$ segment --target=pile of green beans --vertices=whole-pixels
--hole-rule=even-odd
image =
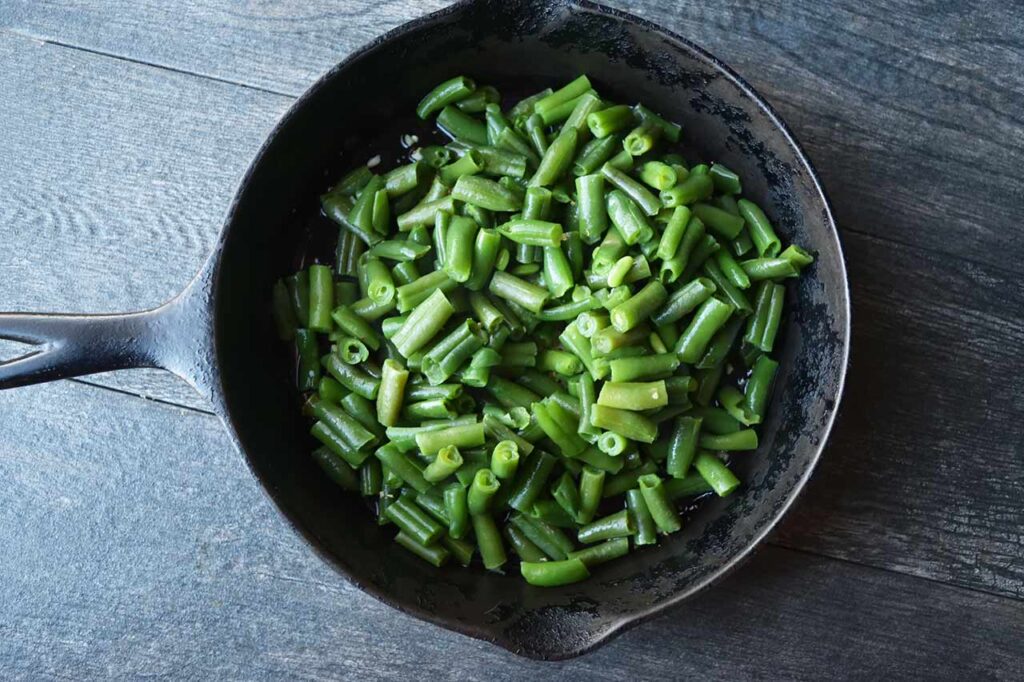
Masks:
[[[583,75],[558,90],[545,89],[502,110],[500,92],[460,76],[438,85],[416,107],[420,120],[433,119],[450,143],[416,147],[406,163],[381,174],[364,165],[350,172],[321,197],[323,214],[340,225],[334,265],[313,264],[275,284],[273,305],[279,336],[295,344],[298,384],[318,447],[312,456],[334,482],[371,500],[380,524],[396,527],[395,542],[430,564],[472,564],[476,555],[487,570],[502,571],[513,553],[528,584],[551,587],[581,580],[596,566],[681,529],[680,500],[712,493],[726,497],[741,484],[728,465],[728,453],[756,450],[777,369],[777,339],[788,280],[814,260],[803,248],[782,245],[764,211],[742,195],[741,178],[720,163],[688,165],[676,150],[682,129],[643,106],[606,102]]]

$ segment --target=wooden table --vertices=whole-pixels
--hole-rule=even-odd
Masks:
[[[583,679],[672,678],[1020,678],[1024,673],[1024,295],[1019,278],[1024,272],[1024,13],[1011,1],[941,2],[726,0],[709,3],[616,2],[691,38],[731,64],[777,107],[803,142],[831,194],[848,256],[854,303],[853,358],[840,420],[811,488],[766,548],[724,584],[576,660],[552,665],[530,662],[391,611],[345,583],[291,532],[269,503],[205,405],[169,375],[141,370],[0,393],[0,675],[6,678],[206,677],[220,679],[376,677],[526,678],[540,674]],[[272,124],[315,77],[357,46],[391,27],[444,4],[443,0],[294,0],[282,2],[115,0],[5,0],[0,6],[0,307],[13,310],[118,311],[157,305],[184,287],[211,248],[235,184]]]

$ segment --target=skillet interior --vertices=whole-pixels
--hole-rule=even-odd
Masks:
[[[813,467],[831,425],[846,366],[848,308],[845,272],[834,226],[815,178],[784,129],[747,89],[711,57],[649,25],[588,4],[498,1],[459,4],[389,33],[335,68],[299,101],[272,136],[241,186],[224,233],[220,266],[214,277],[215,347],[222,374],[222,398],[228,421],[253,469],[284,513],[324,556],[361,587],[406,612],[535,658],[563,658],[585,651],[619,628],[703,587],[749,551],[790,504]],[[602,567],[586,583],[554,589],[529,588],[517,575],[502,576],[452,567],[437,571],[392,544],[392,531],[378,529],[359,498],[338,492],[309,458],[311,443],[290,378],[289,359],[274,339],[267,306],[273,281],[294,269],[294,256],[305,248],[302,218],[338,173],[366,160],[383,129],[390,148],[420,96],[439,81],[462,72],[484,83],[521,85],[527,72],[535,88],[559,84],[585,71],[602,94],[627,102],[641,101],[684,125],[684,135],[702,160],[720,160],[742,175],[745,193],[763,205],[784,241],[800,243],[817,254],[817,263],[789,289],[783,333],[786,345],[772,407],[759,451],[733,460],[745,487],[736,496],[704,504],[685,528],[668,541]]]

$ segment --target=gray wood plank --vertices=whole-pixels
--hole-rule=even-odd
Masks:
[[[1009,595],[1022,596],[1024,571],[1019,560],[1024,517],[1013,453],[1022,449],[1022,425],[1011,415],[1020,410],[1010,377],[992,374],[992,368],[1014,366],[1007,355],[1021,349],[1020,294],[1012,278],[995,267],[965,266],[956,259],[848,234],[853,281],[856,333],[850,391],[838,431],[805,514],[785,530],[784,542],[796,547]],[[11,67],[0,73],[0,90],[11,93],[0,111],[14,172],[0,171],[0,210],[7,248],[0,291],[2,306],[10,309],[113,311],[156,305],[184,285],[199,266],[219,227],[216,218],[229,201],[234,182],[269,126],[288,102],[287,98],[50,45],[0,32],[0,52]],[[206,407],[185,385],[159,372],[130,372],[89,378],[99,384],[200,409]],[[920,381],[892,383],[897,372]],[[982,429],[985,420],[999,424],[999,430]]]
[[[1024,395],[1019,388],[1024,360],[1024,292],[1014,277],[986,265],[964,266],[953,259],[908,247],[894,248],[876,240],[850,238],[845,241],[853,283],[853,346],[846,393],[833,437],[806,495],[782,528],[781,541],[787,545],[1007,595],[1024,597],[1024,474],[1020,463],[1024,446]]]
[[[290,102],[288,98],[41,43],[0,30],[0,92],[4,93],[0,124],[3,131],[4,165],[0,170],[0,223],[3,227],[4,252],[0,259],[0,308],[17,311],[114,312],[153,307],[172,297],[190,281],[207,257],[236,184],[263,137]],[[187,386],[161,371],[139,371],[95,376],[90,381],[202,409],[205,405]]]
[[[638,14],[689,37],[732,65],[778,108],[807,148],[831,192],[841,224],[850,229],[1016,270],[1024,251],[1024,244],[1005,236],[1017,226],[1024,169],[1024,72],[1020,67],[1024,16],[1007,0],[945,4],[850,0],[831,3],[733,0],[713,3],[674,3],[661,0],[607,0],[609,4]],[[0,9],[0,24],[24,33],[139,60],[296,95],[326,69],[358,45],[396,25],[447,3],[308,0],[242,7],[231,0],[209,0],[200,6],[128,0],[106,2],[13,0]]]
[[[359,678],[528,679],[555,674],[570,679],[756,678],[785,679],[860,678],[1015,679],[1024,673],[1024,603],[779,548],[767,548],[719,587],[624,635],[590,655],[557,665],[527,662],[487,645],[419,623],[362,595],[319,560],[280,519],[227,440],[215,418],[67,382],[0,393],[0,481],[0,533],[6,541],[0,560],[0,667],[10,679],[125,679],[146,676],[181,679],[314,679]]]

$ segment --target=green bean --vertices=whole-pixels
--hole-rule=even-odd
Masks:
[[[450,557],[448,550],[437,544],[426,546],[418,542],[413,538],[404,532],[398,532],[394,538],[395,542],[413,554],[436,567],[440,568],[446,564]]]
[[[620,150],[605,162],[608,165],[621,170],[631,170],[634,164],[634,159],[632,154],[624,148]]]
[[[552,496],[555,502],[565,514],[569,522],[569,527],[576,528],[580,504],[579,494],[574,480],[571,474],[566,470],[552,489]],[[535,512],[537,507],[535,502]]]
[[[744,273],[753,281],[773,280],[797,277],[799,273],[791,260],[781,258],[762,258],[743,261],[740,265]]]
[[[502,347],[502,367],[532,367],[536,365],[538,351],[536,343],[531,342],[507,343]]]
[[[543,119],[534,113],[525,119],[525,131],[534,149],[539,155],[543,156],[548,148],[548,143],[544,128]]]
[[[560,246],[544,246],[543,251],[543,270],[545,283],[553,298],[559,298],[574,286],[574,280],[571,266],[565,253]]]
[[[517,470],[519,462],[519,448],[516,442],[512,440],[501,440],[493,449],[490,463],[491,469],[498,478],[503,480],[512,479]]]
[[[692,207],[693,213],[711,230],[723,239],[730,240],[736,238],[744,226],[744,218],[736,216],[710,204],[698,203]]]
[[[703,223],[697,218],[693,217],[688,222],[679,245],[675,253],[670,259],[663,261],[658,278],[667,283],[673,283],[681,277],[685,279],[690,271],[696,269],[708,256],[719,248],[717,242],[711,237],[706,234]]]
[[[373,402],[355,393],[351,393],[343,398],[340,402],[340,407],[366,429],[372,433],[376,440],[373,442],[378,442],[384,439],[386,434],[385,428],[377,421]]]
[[[371,257],[386,259],[401,262],[408,262],[416,260],[427,254],[431,249],[429,245],[420,244],[407,240],[387,240],[375,244],[366,254]]]
[[[678,142],[681,131],[681,125],[668,121],[641,104],[637,104],[634,108],[636,114],[642,122],[648,123],[659,128],[661,134],[670,142],[674,143]]]
[[[374,454],[381,462],[384,467],[418,492],[426,492],[432,485],[426,481],[420,468],[404,453],[399,450],[392,442],[377,449]]]
[[[500,101],[500,94],[497,89],[491,86],[483,86],[477,88],[463,98],[455,102],[456,106],[468,113],[479,113],[484,111],[487,104],[496,103]]]
[[[349,394],[349,391],[333,378],[329,376],[322,376],[319,380],[317,389],[319,398],[330,403],[339,403],[345,396]]]
[[[369,400],[375,400],[380,386],[380,380],[372,376],[363,370],[348,364],[335,354],[329,354],[324,363],[325,368],[336,380],[349,390]]]
[[[435,214],[439,211],[454,212],[454,196],[448,195],[429,201],[423,201],[397,216],[396,222],[399,230],[407,232],[417,225],[432,225],[435,221]]]
[[[326,446],[322,446],[313,451],[312,455],[314,459],[324,472],[342,489],[353,492],[359,490],[359,482],[352,467],[343,459],[337,456]]]
[[[671,166],[665,163],[657,161],[647,161],[642,167],[640,173],[640,177],[643,182],[655,189],[661,191],[666,190],[674,186],[677,182],[677,173]]]
[[[469,279],[473,265],[474,243],[478,229],[477,223],[472,219],[462,216],[455,216],[450,220],[446,235],[445,258],[444,269],[449,278],[456,282],[465,282]]]
[[[657,141],[660,136],[661,131],[659,127],[643,122],[627,134],[623,141],[624,150],[634,157],[640,156],[650,151]]]
[[[578,540],[582,543],[592,543],[619,537],[626,537],[632,535],[636,532],[636,527],[628,511],[624,509],[613,514],[591,522],[579,529],[578,534]]]
[[[548,291],[536,285],[498,270],[492,277],[489,287],[489,291],[498,297],[517,304],[536,314],[540,312],[549,296]]]
[[[713,191],[713,182],[707,175],[691,174],[673,187],[660,193],[660,198],[663,205],[669,208],[682,205],[689,205],[710,197]]]
[[[583,370],[582,362],[574,355],[565,351],[551,350],[545,350],[538,355],[537,362],[537,367],[542,370],[547,371],[554,372],[563,376],[574,376]]]
[[[319,353],[319,349],[315,332],[305,329],[297,329],[295,337],[295,342],[298,359],[297,374],[297,386],[300,391],[308,391],[316,389],[321,374]]]
[[[592,408],[591,423],[596,427],[615,432],[629,439],[649,443],[655,440],[657,433],[657,426],[648,418],[635,412],[606,406],[599,403]]]
[[[740,485],[740,481],[735,476],[717,456],[705,451],[698,454],[694,463],[694,467],[707,484],[712,488],[717,495],[724,497],[728,495]]]
[[[591,297],[577,301],[543,309],[538,315],[538,319],[545,322],[558,321],[564,321],[576,319],[581,315],[589,312],[601,305],[599,300],[592,295]]]
[[[417,117],[424,120],[432,114],[448,105],[455,103],[468,97],[477,89],[474,81],[461,75],[439,84],[420,101],[416,108]]]
[[[652,280],[633,296],[611,310],[610,319],[613,327],[621,333],[627,332],[646,320],[654,314],[666,300],[668,295],[666,289],[660,281]]]
[[[520,563],[520,570],[523,577],[530,585],[545,587],[561,586],[585,580],[590,574],[585,563],[579,558],[556,561],[532,562],[524,561]]]
[[[665,488],[660,478],[655,474],[646,474],[638,478],[639,489],[641,493],[653,520],[660,531],[664,533],[672,533],[678,531],[681,527],[681,522],[678,513],[671,503]]]
[[[438,176],[446,185],[454,185],[458,178],[467,175],[474,175],[480,172],[484,169],[484,161],[482,156],[477,150],[469,149],[466,153],[455,161],[447,165],[441,167],[438,171]]]
[[[500,404],[507,408],[518,407],[528,407],[534,402],[538,401],[540,397],[532,391],[517,384],[497,376],[492,376],[487,385],[487,389]]]
[[[374,497],[380,494],[382,486],[382,482],[383,476],[380,461],[375,458],[367,458],[359,469],[359,489],[362,496],[369,497]]]
[[[311,265],[308,272],[309,282],[309,302],[308,325],[311,330],[326,333],[331,331],[333,326],[331,316],[334,290],[333,277],[330,267],[323,265]]]
[[[634,261],[633,256],[623,256],[614,264],[608,272],[607,278],[607,286],[613,288],[623,284],[627,275],[632,268]]]
[[[636,530],[634,540],[635,545],[644,545],[655,544],[657,540],[656,533],[657,527],[644,499],[642,492],[635,488],[626,491],[626,499],[627,509],[632,518]]]
[[[778,363],[767,356],[763,355],[756,360],[746,387],[744,405],[746,412],[750,415],[749,422],[753,424],[761,423],[766,413],[770,392],[778,367]]]
[[[482,177],[465,175],[459,178],[452,190],[451,198],[494,211],[514,211],[522,208],[522,198],[512,191],[493,181]]]
[[[513,525],[507,525],[504,530],[505,537],[516,553],[522,562],[532,562],[547,561],[547,556],[531,541],[526,536],[519,528]]]
[[[653,355],[617,358],[610,361],[610,371],[611,381],[616,383],[627,382],[639,379],[657,379],[670,377],[678,368],[680,363],[678,357],[675,353],[661,353]]]
[[[580,210],[579,219],[581,237],[584,242],[591,243],[595,241],[607,230],[608,222],[608,215],[605,200],[604,175],[581,175],[575,182]]]
[[[511,518],[512,525],[519,529],[524,535],[552,560],[557,561],[565,559],[568,552],[573,550],[574,546],[572,541],[558,528],[540,519],[530,517],[524,514],[514,514]]]
[[[442,109],[436,120],[437,126],[451,138],[474,144],[487,145],[488,139],[485,124],[472,116],[453,106],[449,105]]]
[[[714,183],[715,189],[719,192],[728,195],[734,195],[742,193],[742,186],[738,175],[723,165],[718,163],[713,163],[708,173]]]
[[[453,445],[460,448],[471,448],[484,445],[484,429],[482,423],[471,423],[473,424],[460,425],[417,433],[415,437],[416,444],[420,451],[429,456],[436,453],[442,448],[448,445]]]
[[[620,332],[612,326],[601,329],[591,337],[591,346],[595,354],[606,355],[620,348],[641,343],[645,340],[649,332],[646,326],[635,327],[625,332]]]
[[[681,243],[690,223],[691,211],[685,206],[676,206],[672,211],[671,216],[661,237],[656,254],[658,258],[667,261],[673,258],[679,250]],[[685,256],[689,254],[688,250],[682,259],[685,266]]]
[[[724,325],[733,312],[733,307],[714,298],[709,298],[700,305],[686,329],[682,334],[674,349],[682,362],[691,364],[697,362],[703,355],[714,334]]]
[[[797,245],[791,244],[781,253],[779,257],[789,261],[798,272],[804,267],[814,262],[814,257],[808,251]]]
[[[582,176],[596,173],[601,166],[612,159],[621,148],[621,136],[613,135],[608,137],[591,140],[578,151],[572,165],[572,174],[578,176]]]
[[[449,520],[448,533],[452,538],[459,539],[465,537],[469,527],[469,514],[466,488],[456,482],[445,487],[443,491],[443,500],[446,514]]]
[[[401,355],[407,358],[428,343],[444,325],[454,312],[454,308],[442,291],[438,289],[417,305],[401,328],[391,340]]]
[[[529,181],[529,186],[546,186],[551,185],[558,181],[572,163],[578,139],[578,135],[575,129],[570,128],[561,132],[550,144],[544,154],[534,174]]]
[[[546,113],[578,97],[591,90],[591,85],[589,80],[585,75],[581,75],[558,90],[544,96],[533,103],[532,111],[542,116]]]
[[[687,474],[696,452],[697,444],[702,424],[702,418],[680,417],[674,423],[666,460],[666,472],[674,478],[684,478]]]
[[[776,235],[770,222],[760,207],[746,199],[740,199],[737,204],[740,213],[747,226],[752,240],[760,256],[772,258],[778,255],[782,244]]]
[[[519,466],[519,471],[509,489],[508,505],[514,509],[524,512],[528,511],[541,493],[551,473],[556,461],[554,457],[544,451],[536,450]]]
[[[534,219],[513,219],[501,225],[497,229],[504,236],[515,243],[544,247],[558,247],[561,243],[563,236],[562,226],[558,223]]]
[[[384,510],[385,516],[394,523],[405,534],[425,546],[432,544],[438,540],[444,532],[444,528],[410,499],[401,495]]]
[[[371,221],[373,230],[379,234],[387,234],[391,215],[387,189],[379,189],[373,195],[371,211]]]
[[[724,362],[729,352],[733,349],[735,342],[744,323],[743,319],[739,317],[733,317],[718,330],[712,338],[703,356],[696,364],[696,368],[703,369],[718,366]]]
[[[500,483],[498,479],[490,469],[484,468],[476,472],[468,492],[468,505],[471,516],[483,514],[490,511],[493,499],[500,487]]]
[[[702,448],[718,451],[736,451],[753,450],[758,447],[758,440],[756,432],[752,429],[746,429],[732,433],[719,435],[717,434],[705,434],[700,437],[699,443]]]
[[[661,210],[661,204],[658,198],[639,182],[622,171],[606,163],[601,169],[601,174],[612,184],[636,203],[647,216],[654,216]]]
[[[719,267],[717,263],[708,258],[703,264],[703,269],[708,278],[715,284],[716,290],[734,309],[744,314],[750,313],[753,309],[743,292],[732,284]]]
[[[616,189],[608,193],[606,200],[607,211],[610,219],[620,235],[624,243],[628,246],[648,241],[653,235],[653,231],[640,208],[633,200],[620,190]],[[598,258],[595,253],[595,267]]]
[[[592,90],[585,93],[575,100],[575,105],[565,122],[562,129],[574,129],[578,133],[582,133],[588,129],[588,119],[591,114],[603,108],[602,100]]]
[[[495,265],[502,241],[501,235],[490,229],[482,229],[477,232],[473,249],[471,273],[465,284],[467,289],[478,292],[486,286],[495,269]]]
[[[507,558],[499,531],[491,515],[486,513],[471,516],[472,523],[477,544],[485,569],[492,570],[498,569],[507,562]]]
[[[347,217],[349,223],[365,233],[376,232],[376,227],[373,221],[373,211],[377,192],[385,187],[383,179],[378,176],[374,175],[360,192]]]
[[[576,431],[576,425],[569,426],[561,423],[557,406],[543,401],[531,404],[531,408],[535,421],[551,441],[557,445],[564,456],[572,457],[580,453],[586,448],[586,444],[578,435]]]
[[[368,183],[373,176],[373,174],[367,166],[363,165],[356,168],[344,176],[335,186],[331,188],[330,193],[350,196],[355,195]]]
[[[597,444],[600,450],[606,454],[614,457],[622,454],[628,445],[628,440],[619,434],[609,431],[602,433],[597,440]]]
[[[640,411],[662,407],[668,405],[668,400],[664,380],[643,383],[629,382],[606,382],[602,387],[597,400],[597,405],[625,410]]]

